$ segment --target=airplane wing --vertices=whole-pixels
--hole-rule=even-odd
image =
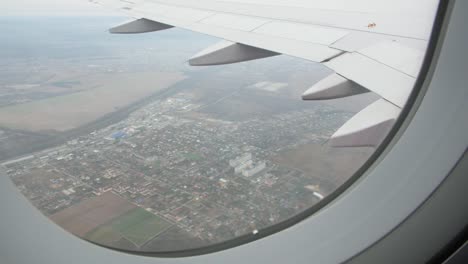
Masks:
[[[111,29],[110,33],[125,34],[151,32],[178,27],[221,38],[222,41],[200,52],[189,60],[190,66],[215,65],[240,62],[284,54],[321,63],[335,72],[315,84],[303,94],[303,100],[322,100],[346,97],[371,91],[379,95],[381,99],[365,108],[350,120],[333,135],[330,141],[333,146],[376,146],[381,142],[397,118],[413,87],[424,57],[439,0],[397,0],[391,1],[377,0],[198,0],[88,0],[91,2],[123,12],[135,19]]]

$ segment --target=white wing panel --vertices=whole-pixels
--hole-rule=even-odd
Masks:
[[[334,10],[351,11],[365,13],[394,13],[398,12],[403,15],[410,13],[414,14],[423,15],[430,8],[429,4],[437,3],[437,1],[431,0],[414,0],[410,2],[403,0],[395,0],[391,1],[385,0],[329,0],[325,1],[309,0],[222,0],[222,2],[249,4],[284,7],[286,6],[293,7],[328,10]]]
[[[219,13],[225,13],[259,17],[281,21],[297,22],[337,28],[400,36],[428,40],[433,25],[427,22],[432,20],[436,11],[438,0],[415,0],[411,1],[401,0],[390,1],[386,0],[334,0],[320,1],[300,0],[293,3],[286,1],[277,1],[255,0],[250,1],[238,0],[227,1],[223,0],[158,0],[152,2],[181,7],[187,7]],[[376,27],[367,27],[371,23],[376,23]]]
[[[200,23],[208,25],[217,26],[225,28],[238,30],[243,31],[252,31],[272,20],[251,17],[238,15],[224,14],[217,14],[200,21]]]
[[[318,44],[326,45],[328,46],[334,42],[347,35],[350,31],[341,30],[333,28],[329,28],[311,25],[301,24],[297,23],[283,22],[271,22],[267,24],[262,26],[254,31],[256,33],[277,37],[288,39],[308,42]]]
[[[404,106],[411,91],[415,83],[415,78],[401,72],[393,68],[383,64],[373,59],[358,53],[347,53],[332,60],[324,64],[346,78],[351,80],[364,87],[378,94],[387,100],[393,103],[400,108]]]
[[[405,46],[417,50],[425,50],[428,42],[424,40],[404,38],[396,36],[377,34],[366,32],[353,31],[344,37],[329,46],[335,48],[345,51],[349,52],[353,52],[372,46],[376,45],[378,43],[388,41],[393,41]]]
[[[386,41],[380,43],[376,45],[370,46],[359,51],[362,54],[366,56],[382,63],[400,71],[413,77],[416,78],[421,68],[422,63],[424,58],[424,52],[420,50],[410,48],[402,45],[396,42],[390,42]]]
[[[181,22],[184,24],[188,24],[200,21],[209,17],[217,13],[213,12],[197,9],[181,7],[174,6],[149,2],[144,2],[144,3],[133,9],[133,11],[141,10],[152,14],[153,17],[164,18],[170,21],[172,20]]]

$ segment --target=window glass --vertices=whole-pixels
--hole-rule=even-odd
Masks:
[[[216,38],[180,29],[173,29],[150,34],[126,35],[109,35],[104,30],[122,22],[127,18],[101,11],[89,14],[94,7],[80,7],[64,16],[51,15],[46,7],[24,11],[8,3],[9,13],[0,15],[0,30],[7,38],[0,43],[0,158],[2,167],[17,187],[34,206],[62,228],[83,239],[114,248],[134,251],[155,252],[178,251],[203,247],[231,240],[247,234],[255,235],[316,205],[350,178],[374,152],[375,147],[336,148],[329,144],[330,137],[357,113],[381,97],[372,92],[341,99],[321,101],[303,101],[300,96],[314,84],[334,72],[320,64],[284,55],[261,60],[211,67],[191,67],[186,62],[193,54],[217,42]]]

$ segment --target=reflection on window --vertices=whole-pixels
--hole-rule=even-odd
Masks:
[[[0,30],[11,37],[0,45],[0,158],[9,176],[31,203],[58,225],[78,236],[107,246],[136,251],[168,251],[190,249],[226,241],[245,234],[256,234],[265,228],[285,220],[313,206],[336,189],[359,168],[372,152],[371,148],[331,148],[326,144],[329,136],[358,111],[376,99],[374,95],[365,95],[343,100],[322,102],[304,102],[299,98],[308,86],[331,73],[320,65],[284,56],[241,64],[203,68],[188,67],[184,62],[186,58],[216,40],[179,29],[150,35],[114,36],[103,34],[102,29],[123,20],[115,17],[27,18],[3,17]]]

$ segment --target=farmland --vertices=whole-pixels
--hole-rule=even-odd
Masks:
[[[322,194],[327,195],[333,191],[347,180],[355,172],[359,169],[370,156],[372,153],[372,148],[351,148],[345,149],[331,148],[327,146],[312,143],[301,146],[291,150],[284,151],[274,158],[275,162],[283,166],[296,169],[304,172],[309,177],[321,183],[320,190]]]
[[[123,245],[137,249],[167,229],[172,226],[172,224],[157,216],[141,208],[136,206],[112,192],[108,192],[101,195],[85,200],[78,204],[57,213],[51,216],[52,220],[63,228],[82,238],[104,245],[118,247]]]
[[[0,127],[36,132],[62,132],[77,128],[118,110],[158,92],[171,86],[186,77],[179,73],[149,72],[141,72],[139,73],[130,73],[96,74],[80,79],[80,85],[83,89],[81,91],[61,96],[57,96],[25,103],[0,108]]]
[[[110,192],[108,192],[96,197],[91,198],[51,216],[51,219],[60,226],[78,236],[82,237],[92,230],[133,209],[137,207],[136,206]]]
[[[114,219],[108,223],[97,228],[86,235],[85,238],[98,243],[114,246],[115,242],[124,239],[131,242],[138,247],[142,246],[144,244],[171,226],[171,224],[159,217],[140,208],[136,208]]]

